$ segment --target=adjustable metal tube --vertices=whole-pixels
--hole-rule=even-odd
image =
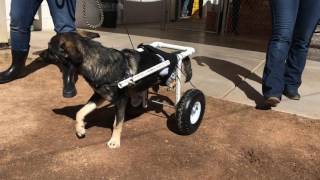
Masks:
[[[165,61],[156,65],[137,74],[122,81],[118,83],[118,87],[121,89],[131,84],[133,84],[139,80],[145,77],[162,69],[169,66],[170,65],[170,61],[168,60]]]
[[[177,56],[178,62],[176,70],[176,105],[179,101],[181,96],[181,82],[180,82],[182,74],[181,72],[182,66],[182,60],[187,57],[195,53],[195,49],[191,47],[188,47],[170,44],[159,42],[154,42],[150,44],[150,45],[155,48],[165,48],[177,50],[181,50],[183,52],[180,52]],[[138,74],[124,80],[118,83],[118,86],[120,89],[125,87],[131,84],[133,84],[137,81],[149,75],[167,67],[170,65],[170,62],[171,61],[167,60],[154,66]],[[142,52],[143,50],[142,48],[138,48],[137,51]]]

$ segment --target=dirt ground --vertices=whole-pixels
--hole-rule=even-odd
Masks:
[[[320,179],[320,121],[306,119],[293,115],[271,111],[263,111],[247,106],[215,99],[207,97],[206,112],[202,124],[197,132],[190,136],[180,136],[175,134],[170,127],[170,122],[164,113],[159,112],[159,107],[154,106],[146,113],[139,117],[129,120],[125,123],[122,137],[121,148],[113,150],[107,148],[106,143],[111,135],[111,126],[114,114],[112,107],[103,107],[93,112],[87,119],[87,134],[85,139],[76,139],[74,128],[74,122],[75,114],[87,100],[92,92],[83,79],[79,79],[77,86],[79,94],[74,98],[65,100],[62,96],[62,86],[61,75],[56,67],[52,65],[46,67],[37,61],[28,60],[28,66],[23,79],[19,79],[11,83],[0,85],[0,179],[150,179],[300,179]],[[2,69],[9,64],[7,51],[0,51],[0,65]],[[174,94],[163,91],[163,95],[170,96]]]

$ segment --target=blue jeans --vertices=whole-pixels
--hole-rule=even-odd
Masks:
[[[188,6],[190,2],[190,0],[184,0],[182,10],[181,16],[188,16]]]
[[[39,7],[43,0],[11,0],[11,10],[10,15],[11,19],[10,26],[10,31],[12,50],[21,51],[28,51],[29,47],[30,37],[30,28],[33,22],[36,13]],[[50,10],[51,15],[52,17],[56,32],[66,32],[75,31],[75,6],[76,0],[47,0]]]
[[[264,97],[268,98],[272,96],[279,97],[282,95],[284,90],[292,92],[297,92],[299,87],[301,84],[301,76],[305,66],[310,41],[316,26],[320,18],[320,0],[271,0],[272,20],[272,36],[267,51],[266,64],[264,70],[262,88]]]

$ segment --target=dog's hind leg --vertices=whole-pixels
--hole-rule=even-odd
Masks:
[[[100,105],[104,102],[104,99],[99,95],[95,93],[90,99],[87,104],[78,111],[76,115],[76,124],[75,126],[76,130],[76,134],[78,138],[83,138],[85,135],[85,125],[84,120],[86,116],[87,115],[97,108]]]
[[[116,109],[115,122],[114,120],[112,135],[111,139],[109,140],[107,144],[109,148],[119,148],[120,146],[120,141],[122,129],[123,123],[124,123],[125,115],[126,103],[127,105],[128,98],[121,98],[115,105]]]

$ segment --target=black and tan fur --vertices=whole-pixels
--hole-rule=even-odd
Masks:
[[[120,138],[125,115],[125,111],[128,99],[132,95],[140,92],[152,86],[161,84],[162,80],[157,73],[155,73],[137,82],[136,85],[127,87],[123,89],[118,89],[117,84],[118,82],[138,73],[159,63],[160,61],[156,55],[151,53],[148,54],[129,49],[125,49],[121,51],[111,48],[107,48],[103,46],[98,42],[91,40],[92,38],[97,36],[91,34],[92,37],[77,33],[64,33],[55,35],[50,41],[48,49],[39,56],[43,57],[65,65],[67,67],[76,68],[78,74],[82,75],[84,78],[90,85],[94,91],[94,95],[90,99],[86,105],[76,114],[76,133],[78,137],[85,137],[85,128],[84,117],[94,110],[106,100],[113,103],[115,106],[116,111],[112,136],[107,145],[111,148],[116,148],[120,147]],[[191,69],[190,60],[184,61],[185,66],[184,70],[188,75],[187,80],[190,80],[191,76]]]

